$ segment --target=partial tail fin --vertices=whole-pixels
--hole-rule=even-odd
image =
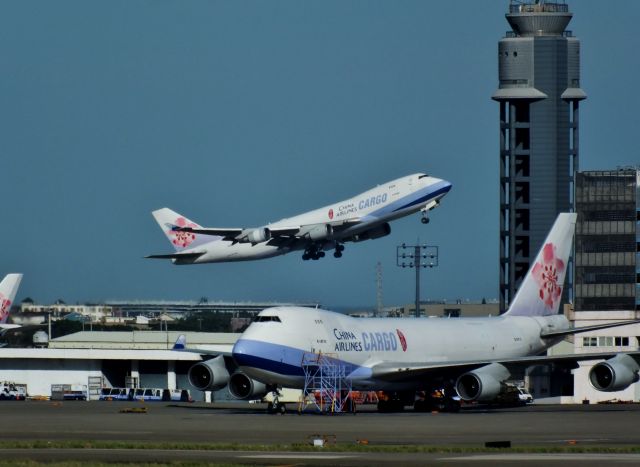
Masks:
[[[23,276],[22,274],[7,274],[0,284],[0,323],[6,323],[11,307],[14,302],[17,291]]]
[[[542,247],[505,315],[518,316],[543,316],[557,314],[560,304],[574,234],[577,214],[573,213],[560,213],[557,218],[544,242]]]
[[[185,217],[175,212],[168,208],[163,208],[152,212],[155,219],[176,251],[179,252],[202,244],[211,241],[211,237],[191,232],[187,232],[174,230],[174,227],[184,227],[201,228],[201,226]]]

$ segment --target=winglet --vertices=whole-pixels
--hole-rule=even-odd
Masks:
[[[179,335],[172,349],[173,350],[185,350],[186,348],[186,337],[184,334],[180,334],[182,335]]]
[[[558,216],[511,304],[505,315],[518,316],[544,316],[557,314],[559,309],[575,228],[577,213],[562,213]]]
[[[23,276],[22,274],[12,273],[14,274],[7,274],[0,284],[0,323],[6,323],[13,302],[14,302],[17,291]]]

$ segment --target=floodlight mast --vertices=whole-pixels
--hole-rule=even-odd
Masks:
[[[415,268],[416,273],[415,298],[415,317],[420,317],[420,268],[432,268],[438,266],[438,246],[425,245],[407,245],[404,243],[397,247],[397,266],[405,268],[406,267]],[[411,254],[406,252],[413,249]]]

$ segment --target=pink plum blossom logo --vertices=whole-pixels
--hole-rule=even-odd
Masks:
[[[551,242],[544,245],[542,252],[542,261],[535,264],[532,270],[532,275],[539,287],[539,297],[544,303],[546,308],[553,309],[556,305],[560,298],[562,293],[562,285],[558,282],[560,274],[564,272],[565,268],[564,262],[556,257],[556,247]]]
[[[400,342],[403,352],[406,352],[407,348],[407,342],[405,337],[403,333],[398,329],[396,329]]]
[[[3,321],[9,313],[11,304],[11,300],[6,299],[3,294],[0,293],[0,321]]]
[[[174,245],[178,247],[185,248],[191,244],[195,240],[196,236],[194,233],[190,232],[171,230],[169,230],[168,233],[172,238],[171,240]],[[189,221],[183,217],[176,218],[175,225],[178,227],[186,227],[197,228],[198,225]]]
[[[329,219],[333,219],[334,215],[334,213],[333,209],[329,209],[328,214]]]

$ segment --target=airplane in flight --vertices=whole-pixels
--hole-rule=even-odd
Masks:
[[[152,214],[175,249],[175,253],[150,255],[145,258],[171,259],[174,264],[188,264],[245,261],[268,258],[299,250],[303,251],[302,260],[317,260],[325,255],[325,251],[334,250],[334,258],[342,257],[345,242],[356,242],[383,237],[391,233],[390,221],[421,211],[423,224],[428,222],[427,212],[438,206],[451,187],[449,182],[421,173],[416,173],[383,184],[343,201],[259,227],[243,228],[206,228],[167,208],[156,210]]]
[[[599,391],[620,391],[638,380],[640,352],[610,352],[556,356],[539,356],[543,352],[569,335],[639,322],[629,321],[573,328],[565,316],[558,313],[575,228],[576,214],[563,213],[559,215],[507,312],[497,317],[437,319],[411,318],[355,318],[325,310],[300,307],[278,307],[262,310],[229,352],[210,352],[216,357],[193,365],[189,371],[190,384],[201,390],[219,389],[227,385],[235,398],[256,399],[279,387],[304,388],[305,375],[302,365],[303,357],[309,353],[327,355],[336,364],[343,365],[354,390],[371,390],[384,391],[391,396],[378,404],[379,411],[400,410],[406,405],[414,404],[416,391],[431,393],[434,389],[447,388],[446,393],[457,394],[464,401],[490,401],[500,394],[502,383],[533,365],[550,363],[575,369],[578,361],[604,359],[590,370],[589,381]]]
[[[14,302],[17,291],[23,276],[22,274],[17,274],[7,274],[0,284],[0,333],[10,329],[21,327],[20,325],[11,324],[7,324],[7,320],[10,312],[11,306]]]

